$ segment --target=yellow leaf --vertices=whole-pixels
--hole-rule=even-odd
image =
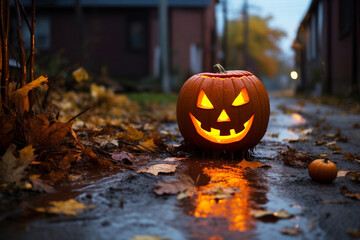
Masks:
[[[144,135],[143,133],[132,126],[131,125],[126,127],[126,132],[119,134],[115,137],[121,138],[128,141],[138,141],[144,139]]]
[[[82,203],[78,202],[74,199],[70,199],[66,201],[52,201],[49,203],[53,206],[47,207],[39,207],[34,209],[39,212],[43,212],[57,214],[73,215],[74,216],[78,214],[76,213],[89,209],[96,207],[92,205],[86,205]]]
[[[84,80],[88,80],[89,78],[89,76],[87,72],[84,68],[81,67],[79,68],[72,73],[73,76],[77,82],[80,82]]]
[[[19,151],[19,162],[22,163],[26,161],[28,160],[26,159],[33,158],[35,149],[31,146],[33,145],[30,145],[26,147]]]
[[[39,78],[27,84],[21,88],[12,93],[10,97],[12,102],[15,106],[17,110],[22,115],[25,111],[29,111],[29,103],[28,92],[42,85],[43,84],[47,83],[48,80],[44,76],[40,76]]]
[[[147,140],[139,144],[137,147],[142,150],[148,152],[152,152],[156,150],[157,148],[157,146],[155,144],[153,139],[148,139],[150,140]]]

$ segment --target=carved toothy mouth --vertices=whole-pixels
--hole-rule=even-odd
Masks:
[[[201,122],[196,119],[191,113],[189,113],[193,124],[198,134],[204,138],[210,141],[215,143],[226,144],[240,141],[246,136],[250,129],[252,125],[254,117],[254,113],[249,119],[249,120],[244,123],[244,129],[238,133],[236,133],[235,129],[231,129],[229,135],[220,135],[220,130],[215,128],[211,128],[211,132],[207,131],[201,127]]]

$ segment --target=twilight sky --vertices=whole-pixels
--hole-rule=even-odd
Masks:
[[[249,9],[249,13],[253,15],[268,16],[273,16],[273,18],[270,22],[270,26],[275,27],[281,29],[287,33],[287,37],[281,41],[280,46],[284,52],[288,56],[293,56],[293,52],[291,48],[291,45],[296,35],[297,30],[298,26],[303,18],[310,5],[311,0],[248,0]],[[244,0],[227,0],[228,8],[228,18],[231,19],[242,18],[242,11]],[[218,31],[221,34],[223,25],[222,4],[218,4],[217,11]]]

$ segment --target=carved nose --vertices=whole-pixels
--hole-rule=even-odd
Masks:
[[[226,113],[225,109],[223,109],[219,116],[217,120],[217,122],[230,122],[231,120],[227,113]]]

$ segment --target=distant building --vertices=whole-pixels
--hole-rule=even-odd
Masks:
[[[333,94],[341,96],[348,96],[352,93],[359,94],[360,82],[360,1],[356,0],[313,0],[307,12],[298,29],[297,36],[293,44],[293,48],[296,53],[295,60],[297,69],[299,73],[298,90],[303,91],[314,91],[317,93]]]
[[[114,77],[144,78],[158,75],[159,69],[158,58],[159,54],[158,41],[158,0],[36,0],[36,7],[37,22],[36,27],[36,47],[41,56],[51,55],[63,50],[63,56],[68,59],[70,64],[78,63],[93,71],[100,72],[100,67],[106,67],[108,74]],[[215,0],[168,0],[168,23],[170,66],[170,73],[183,80],[191,74],[203,71],[210,71],[215,62],[216,52]],[[26,7],[31,6],[31,0],[22,0]]]

